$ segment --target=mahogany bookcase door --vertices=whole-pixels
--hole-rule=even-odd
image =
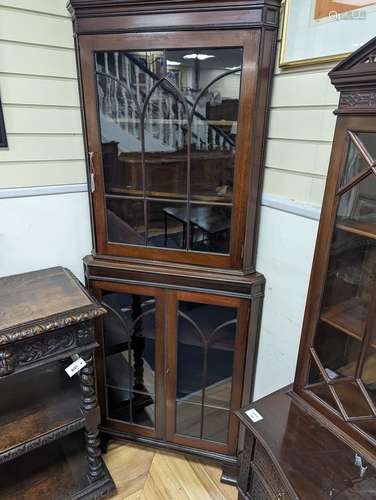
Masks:
[[[254,272],[254,254],[257,220],[257,204],[262,175],[265,129],[277,31],[279,1],[211,3],[210,8],[203,2],[158,2],[161,10],[157,16],[152,2],[146,2],[137,14],[130,3],[126,1],[107,6],[103,3],[72,0],[71,7],[75,20],[86,137],[96,255],[134,260],[171,262],[222,269],[226,268]],[[212,22],[206,22],[209,9]]]
[[[201,448],[232,455],[236,455],[238,426],[233,411],[241,406],[242,384],[247,338],[247,322],[249,311],[249,301],[230,297],[221,297],[198,293],[178,291],[169,293],[167,298],[171,314],[168,319],[168,330],[169,334],[167,354],[167,405],[169,409],[167,416],[167,439],[174,443]]]
[[[373,87],[376,74],[376,38],[335,68],[331,73],[332,81],[341,92],[333,149],[314,260],[303,328],[303,332],[294,389],[298,394],[333,422],[337,431],[368,461],[375,465],[376,427],[376,188],[376,101],[367,90],[367,86]]]
[[[163,434],[163,407],[164,391],[162,382],[164,375],[164,359],[163,291],[154,288],[130,285],[126,286],[116,283],[106,282],[93,288],[109,314],[101,324],[101,345],[98,353],[99,391],[101,399],[102,425],[123,432],[128,432],[154,438],[161,438]]]

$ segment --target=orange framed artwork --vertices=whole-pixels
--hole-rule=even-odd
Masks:
[[[361,46],[367,41],[375,36],[376,14],[376,0],[286,0],[285,6],[280,65],[285,66],[294,66],[335,61],[341,59]]]
[[[315,5],[314,15],[314,19],[320,19],[328,17],[334,13],[340,14],[341,13],[353,11],[359,9],[359,8],[368,6],[376,3],[375,1],[367,0],[355,0],[343,1],[339,0],[335,1],[329,0],[316,0]]]

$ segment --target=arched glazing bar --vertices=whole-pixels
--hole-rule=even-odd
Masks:
[[[141,113],[141,151],[142,173],[143,198],[144,206],[145,234],[146,246],[148,243],[148,238],[149,228],[147,208],[147,200],[146,171],[145,148],[145,120],[149,103],[154,92],[160,87],[162,87],[164,91],[171,95],[183,105],[187,119],[187,158],[186,162],[187,166],[187,212],[189,209],[189,185],[188,181],[190,169],[191,155],[191,130],[189,120],[189,113],[186,99],[178,87],[167,77],[162,77],[154,84],[145,98]],[[189,240],[189,220],[187,226],[187,237]]]

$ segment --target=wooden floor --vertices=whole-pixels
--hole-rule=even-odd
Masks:
[[[159,450],[117,441],[111,441],[107,453],[104,458],[107,465],[117,486],[117,492],[110,500],[162,500],[166,499],[171,500],[187,499],[194,500],[234,500],[238,498],[236,488],[220,482],[221,469],[198,458],[174,453],[169,451]]]

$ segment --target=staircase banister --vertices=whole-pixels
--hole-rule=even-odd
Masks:
[[[127,53],[126,56],[128,58],[136,65],[142,70],[146,72],[154,81],[159,81],[158,76],[150,70],[147,66],[143,64],[135,57],[131,54]],[[224,132],[218,127],[209,123],[208,123],[208,127],[214,130],[223,137],[225,141],[229,143],[232,147],[236,147],[234,141]],[[203,121],[208,122],[207,118],[198,111],[196,109],[193,114],[199,118]],[[229,74],[237,72],[239,70],[231,70],[225,73],[223,76],[227,76]],[[185,97],[186,102],[193,108],[194,104],[189,99]],[[164,90],[169,91],[168,87],[162,82],[161,86]],[[219,80],[223,75],[219,75],[214,81]],[[210,86],[208,85],[204,90],[205,90]],[[201,91],[200,96],[204,93]],[[146,94],[142,91],[143,95]]]

